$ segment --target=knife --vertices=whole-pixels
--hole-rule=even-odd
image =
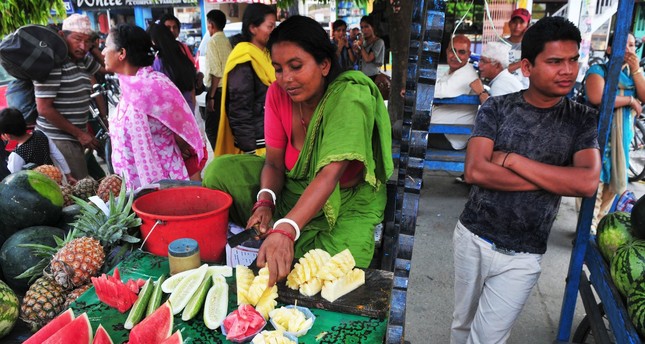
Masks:
[[[258,224],[249,228],[248,228],[241,232],[229,238],[228,239],[228,243],[231,248],[233,248],[237,246],[250,239],[260,235],[261,234],[258,228]]]

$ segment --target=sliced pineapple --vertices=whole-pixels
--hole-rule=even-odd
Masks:
[[[275,309],[276,304],[277,306],[278,289],[276,285],[272,286],[274,287],[269,288],[265,288],[265,290],[259,299],[255,307],[256,311],[257,311],[265,318],[263,319],[268,319],[270,312]]]
[[[269,270],[267,265],[259,270],[258,275],[254,277],[253,281],[249,287],[246,295],[247,299],[251,305],[256,306],[258,302],[267,288],[268,283],[269,279]]]
[[[287,307],[281,307],[274,310],[269,313],[273,323],[279,331],[280,330],[292,333],[296,333],[309,328],[312,324],[314,318],[307,319],[304,313],[295,307],[285,308]]]
[[[314,278],[309,281],[305,283],[300,285],[299,290],[299,291],[302,295],[309,296],[313,296],[320,292],[322,288],[323,283],[321,282],[323,281],[318,278]]]
[[[334,281],[325,281],[322,288],[321,295],[322,297],[330,302],[333,302],[342,296],[347,294],[365,283],[365,272],[360,269],[353,269],[352,271],[340,278]]]
[[[354,258],[349,250],[346,249],[335,255],[323,265],[316,275],[316,277],[326,281],[333,281],[342,277],[349,272],[355,267],[355,262]]]
[[[314,249],[309,251],[302,257],[299,260],[295,265],[293,269],[287,277],[286,285],[291,289],[298,290],[301,285],[308,282],[314,278],[320,269],[332,257],[326,251],[319,249]]]
[[[235,269],[236,269],[236,278],[237,300],[238,305],[246,304],[250,304],[250,303],[247,297],[248,290],[252,283],[255,276],[251,270],[247,267],[242,265],[237,265]]]

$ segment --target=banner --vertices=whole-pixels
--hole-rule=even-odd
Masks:
[[[125,8],[129,8],[133,6],[158,7],[161,6],[193,6],[198,4],[198,0],[73,0],[76,7],[85,10],[110,9]]]

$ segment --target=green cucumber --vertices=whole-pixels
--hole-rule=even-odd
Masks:
[[[147,306],[146,315],[147,316],[154,312],[161,304],[163,293],[161,286],[166,278],[166,276],[164,273],[155,283],[153,291]]]
[[[203,319],[207,328],[214,330],[220,327],[228,312],[228,285],[222,275],[215,275],[212,277],[213,285],[209,290],[205,301]]]
[[[207,294],[212,284],[212,280],[208,274],[201,283],[198,289],[193,295],[184,309],[182,315],[182,320],[187,321],[193,318],[198,314],[201,309]]]
[[[132,307],[124,324],[124,329],[132,329],[135,325],[141,321],[146,311],[146,309],[153,291],[152,280],[153,279],[149,278],[148,279],[140,291],[137,299]]]

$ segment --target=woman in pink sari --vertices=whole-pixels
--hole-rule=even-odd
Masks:
[[[154,71],[151,67],[155,57],[150,37],[143,29],[132,25],[120,25],[110,30],[103,53],[106,69],[119,75],[122,96],[115,112],[110,118],[110,134],[113,148],[112,161],[116,173],[124,176],[129,190],[164,179],[173,179],[188,180],[189,176],[184,160],[202,161],[204,157],[204,144],[191,110],[180,92],[168,77],[162,73]]]

